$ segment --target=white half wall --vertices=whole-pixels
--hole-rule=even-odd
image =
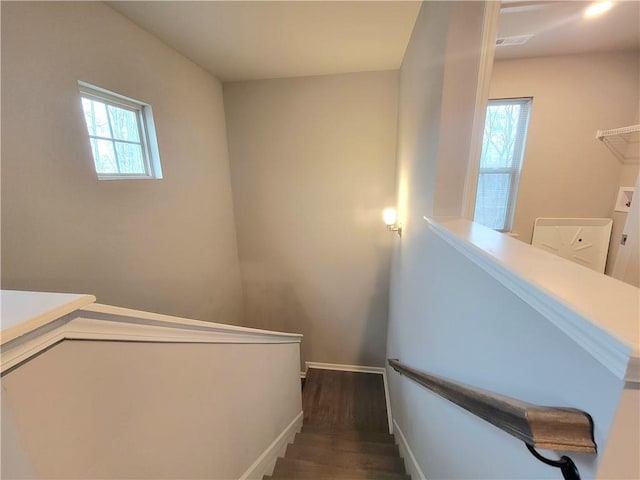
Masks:
[[[383,366],[387,323],[390,250],[395,235],[386,230],[382,220],[382,208],[394,204],[394,194],[397,103],[397,71],[363,73],[231,83],[223,84],[230,153],[233,191],[244,292],[246,325],[303,334],[301,367],[306,361],[358,365]]]
[[[595,440],[600,452],[605,448],[624,382],[519,296],[445,242],[426,226],[410,249],[403,248],[403,256],[411,260],[416,269],[405,281],[405,289],[390,320],[388,356],[420,370],[539,405],[577,408],[589,412],[595,423]],[[435,479],[558,478],[558,471],[535,460],[521,442],[409,380],[388,369],[392,411],[426,477]],[[600,456],[570,453],[583,478],[596,478]]]
[[[63,292],[91,292],[103,303],[216,322],[241,323],[242,299],[234,221],[221,82],[101,2],[2,2],[2,284],[5,289]],[[79,96],[78,79],[152,104],[164,179],[99,181],[95,172]]]
[[[180,344],[95,341],[65,341],[3,376],[2,381],[2,478],[144,478],[239,479],[301,413],[298,344]]]

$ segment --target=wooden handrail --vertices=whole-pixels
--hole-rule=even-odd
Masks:
[[[593,422],[591,416],[583,411],[571,408],[538,406],[505,396],[455,382],[410,368],[395,359],[388,359],[389,365],[398,372],[504,431],[524,442],[529,446],[543,449],[589,453],[596,454],[597,448],[593,436]]]

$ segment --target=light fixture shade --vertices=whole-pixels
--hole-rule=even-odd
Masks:
[[[386,225],[394,225],[396,222],[397,216],[396,209],[394,208],[388,207],[390,208],[385,208],[383,211],[383,218]]]

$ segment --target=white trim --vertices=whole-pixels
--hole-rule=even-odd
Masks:
[[[73,319],[68,323],[65,332],[66,339],[81,340],[109,340],[151,342],[186,343],[235,343],[239,344],[272,343],[299,343],[301,338],[282,335],[266,335],[261,332],[227,331],[221,328],[201,329],[195,329],[184,326],[177,328],[173,325],[165,326],[158,326],[141,323],[137,318],[130,322],[117,318],[99,319],[84,315]]]
[[[640,358],[638,346],[638,327],[634,312],[637,307],[638,289],[614,280],[475,223],[462,219],[444,219],[440,221],[424,217],[429,228],[443,240],[490,275],[546,318],[619,378],[634,382],[640,381],[640,369],[629,368],[630,358]],[[588,306],[581,304],[581,300],[591,302]],[[619,315],[612,312],[613,307]]]
[[[95,298],[91,296],[83,296],[7,329],[8,333],[2,332],[2,348],[0,352],[0,373],[16,366],[59,342],[66,340],[83,340],[128,341],[158,343],[252,344],[277,344],[300,343],[302,335],[259,330],[243,327],[199,321],[97,304],[85,305]]]
[[[477,187],[479,172],[487,104],[490,92],[491,75],[494,62],[495,46],[497,35],[500,10],[500,2],[485,2],[482,33],[482,47],[479,61],[478,76],[471,136],[469,158],[465,182],[461,216],[472,220],[474,216]]]
[[[341,364],[324,363],[318,362],[312,362],[306,361],[305,364],[307,370],[310,368],[351,372],[362,373],[368,373],[385,374],[385,367],[361,366]]]
[[[96,298],[92,295],[81,295],[39,292],[32,292],[3,290],[0,297],[2,306],[2,329],[0,343],[4,344],[54,321],[59,318],[95,302]],[[25,312],[28,312],[29,318],[24,318]],[[34,305],[41,307],[34,311]]]
[[[276,344],[299,343],[301,338],[294,336],[267,335],[262,332],[230,331],[215,327],[208,330],[201,328],[197,330],[183,326],[181,328],[142,324],[138,318],[128,322],[119,318],[88,318],[87,311],[78,311],[86,315],[64,319],[62,325],[55,328],[18,339],[12,344],[4,345],[0,354],[0,373],[30,358],[54,344],[66,340],[83,340],[128,341],[152,343],[195,343],[218,344]]]
[[[296,433],[300,432],[303,422],[303,412],[301,411],[292,421],[265,450],[256,460],[239,478],[239,480],[261,479],[265,475],[270,475],[273,471],[276,462],[279,457],[284,455],[288,444],[293,442]]]
[[[61,326],[44,334],[22,342],[14,348],[3,346],[0,352],[0,374],[6,370],[13,367],[45,350],[51,346],[65,339],[65,326]]]
[[[270,337],[287,338],[291,341],[298,341],[302,338],[302,334],[280,332],[250,328],[233,325],[202,321],[149,312],[130,309],[96,303],[83,307],[81,313],[95,313],[106,314],[121,317],[127,317],[138,323],[142,320],[149,320],[155,323],[161,323],[165,326],[175,328],[183,328],[197,330],[203,330],[236,333],[245,333]]]
[[[393,428],[391,406],[386,367],[361,366],[341,364],[337,364],[305,361],[306,371],[310,368],[329,370],[362,373],[368,373],[379,374],[383,376],[383,381],[387,414],[389,434],[393,434]],[[304,372],[304,377],[301,378],[306,378],[306,372]]]
[[[415,457],[405,436],[395,420],[393,420],[394,433],[398,447],[399,447],[401,457],[405,460],[405,466],[411,478],[415,480],[426,480],[426,477],[420,467]]]
[[[389,433],[392,434],[394,433],[393,418],[391,408],[390,394],[389,389],[387,377],[387,372],[385,368],[382,374],[383,375],[383,379],[385,398],[386,407],[387,413],[388,425]]]
[[[305,379],[306,377],[306,371],[301,371],[300,373],[300,377],[301,379]]]
[[[99,99],[107,98],[114,102],[123,104],[132,109],[138,109],[142,106],[149,105],[146,103],[106,89],[78,79],[79,92],[95,97]]]

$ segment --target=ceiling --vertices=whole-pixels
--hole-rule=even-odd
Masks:
[[[640,1],[617,1],[611,10],[596,18],[584,18],[584,9],[593,2],[577,1],[515,1],[503,2],[500,16],[498,37],[535,34],[525,45],[498,47],[496,51],[496,58],[502,59],[593,52],[600,52],[630,50],[640,50]]]
[[[389,1],[176,1],[127,1],[106,3],[224,81],[316,75],[352,72],[399,69],[420,6],[420,2]]]
[[[223,81],[231,81],[399,69],[421,2],[393,1],[119,1],[106,3]],[[640,4],[637,0],[617,2],[612,10],[600,17],[588,20],[583,18],[583,10],[590,2],[578,1],[540,1],[513,0],[502,3],[498,37],[535,34],[525,45],[498,47],[495,56],[500,59],[601,51],[640,50]]]

